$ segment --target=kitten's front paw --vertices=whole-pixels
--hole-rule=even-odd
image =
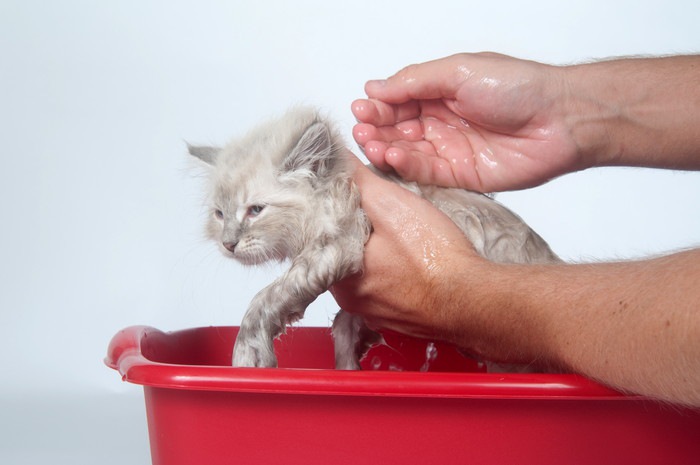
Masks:
[[[232,363],[233,367],[257,367],[272,368],[277,367],[277,360],[273,350],[258,344],[237,340],[234,347]]]

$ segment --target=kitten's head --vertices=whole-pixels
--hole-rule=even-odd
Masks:
[[[329,186],[336,184],[347,172],[342,146],[333,130],[312,108],[296,108],[280,118],[261,125],[246,135],[223,148],[195,146],[189,146],[190,154],[205,162],[210,171],[211,187],[209,202],[210,212],[206,229],[209,237],[218,242],[222,252],[246,265],[255,265],[271,260],[282,260],[295,256],[314,235],[321,234],[318,218]]]

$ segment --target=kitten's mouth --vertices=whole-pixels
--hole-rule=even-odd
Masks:
[[[247,253],[243,253],[237,251],[229,255],[240,263],[246,266],[252,266],[264,264],[264,263],[276,260],[281,260],[281,258],[275,256],[271,256],[267,254]]]
[[[233,257],[236,260],[240,263],[246,266],[252,266],[261,264],[265,262],[267,260],[263,260],[256,258],[258,257],[242,256],[238,256],[234,254]]]
[[[276,249],[270,250],[263,248],[257,247],[243,240],[234,246],[227,247],[225,244],[220,243],[220,249],[225,256],[233,259],[245,266],[253,266],[262,264],[273,261],[282,261],[287,257]]]
[[[232,247],[227,247],[223,244],[220,244],[220,250],[223,255],[227,257],[235,260],[245,265],[248,265],[250,261],[250,257],[245,254],[240,253],[240,249],[235,249]]]

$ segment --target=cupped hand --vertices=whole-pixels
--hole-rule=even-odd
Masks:
[[[566,111],[566,82],[559,68],[490,53],[477,54],[461,54],[405,68],[386,80],[367,82],[365,89],[369,98],[355,101],[351,108],[358,122],[352,134],[371,162],[381,170],[395,170],[402,178],[420,183],[463,188],[484,192],[520,189],[538,185],[564,173],[588,167],[572,137]]]

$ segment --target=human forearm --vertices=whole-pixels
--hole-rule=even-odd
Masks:
[[[469,329],[452,341],[489,358],[525,362],[536,361],[581,373],[620,389],[674,402],[700,406],[700,248],[650,260],[590,265],[488,265],[479,272],[489,274],[480,278],[485,284],[473,287],[468,298],[472,305],[469,312],[452,314],[456,326]],[[473,282],[474,276],[462,276],[468,282]]]
[[[498,264],[480,257],[455,223],[428,202],[393,183],[377,177],[356,160],[357,168],[354,179],[362,193],[362,206],[372,222],[373,232],[365,246],[363,273],[348,278],[333,286],[332,291],[342,309],[362,314],[371,328],[384,328],[419,337],[446,340],[487,360],[510,363],[534,364],[578,372],[620,389],[674,402],[700,406],[700,249],[647,260],[612,263],[580,264]]]
[[[700,55],[656,58],[633,58],[604,61],[561,68],[566,96],[561,100],[572,136],[582,154],[590,166],[608,166],[617,165],[688,169],[700,169]]]

